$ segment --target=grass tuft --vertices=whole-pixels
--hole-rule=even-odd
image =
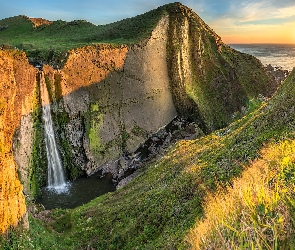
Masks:
[[[252,162],[249,168],[243,172],[242,177],[234,180],[231,188],[221,189],[215,194],[209,193],[204,202],[204,218],[196,223],[196,225],[190,232],[187,238],[193,249],[290,249],[295,247],[295,241],[293,237],[295,230],[294,220],[295,218],[293,211],[295,189],[295,182],[286,175],[290,166],[294,166],[295,162],[295,140],[287,140],[279,143],[272,143],[261,150],[261,158]]]

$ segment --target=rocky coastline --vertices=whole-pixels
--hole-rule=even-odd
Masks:
[[[275,79],[279,84],[283,82],[289,75],[291,72],[285,69],[284,69],[280,66],[273,66],[270,64],[269,64],[265,66],[265,67],[268,73],[270,73]]]

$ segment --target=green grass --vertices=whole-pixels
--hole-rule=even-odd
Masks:
[[[285,139],[294,139],[295,116],[294,101],[295,91],[294,87],[295,79],[294,71],[271,100],[267,104],[262,102],[261,106],[257,109],[260,103],[255,101],[249,102],[247,115],[236,121],[223,129],[193,141],[182,141],[177,144],[161,159],[141,170],[142,172],[132,183],[115,192],[104,195],[95,199],[86,205],[70,210],[53,210],[50,222],[44,223],[30,216],[31,228],[27,233],[11,230],[7,240],[2,237],[0,241],[4,249],[51,249],[57,247],[61,249],[84,249],[88,246],[98,249],[184,249],[190,247],[185,237],[198,221],[204,217],[204,202],[208,192],[213,193],[217,190],[230,186],[235,178],[239,177],[252,161],[259,158],[260,151],[265,143],[276,142]],[[242,60],[234,66],[235,59],[225,53],[216,60],[225,60],[234,68],[251,71],[250,66]],[[250,82],[242,71],[239,78],[245,91],[249,92],[249,101],[255,92],[255,82]],[[216,73],[212,65],[215,61],[208,60],[206,79],[213,79]],[[66,37],[67,32],[72,33],[76,26],[72,24],[67,28],[67,23],[62,22],[54,24],[67,30],[62,37]],[[113,36],[109,25],[109,33],[108,37],[116,42],[121,39],[128,42],[129,36],[119,37],[120,32]],[[30,32],[49,32],[48,26]],[[61,51],[69,45],[68,41],[58,47]],[[80,23],[76,25],[85,25],[85,30],[94,28],[88,24]],[[220,69],[220,73],[229,74],[228,68]],[[92,34],[91,42],[100,36]],[[284,175],[292,175],[292,167]],[[115,23],[111,25],[119,30],[120,25]],[[208,92],[209,99],[215,94]],[[208,58],[213,52],[208,51]],[[262,80],[258,77],[258,84]],[[290,208],[295,207],[289,203]]]
[[[95,25],[81,20],[69,22],[58,20],[49,25],[44,25],[34,28],[32,23],[26,16],[18,16],[0,20],[0,27],[7,26],[9,28],[0,30],[0,44],[11,46],[25,51],[28,56],[49,62],[61,62],[65,57],[68,50],[90,44],[104,43],[127,44],[137,43],[150,36],[153,29],[167,9],[164,5],[163,7],[153,10],[141,15],[105,25]]]
[[[269,141],[276,141],[287,138],[293,138],[294,121],[290,117],[294,116],[294,110],[290,107],[295,91],[290,89],[295,82],[294,73],[269,103],[223,130],[192,142],[181,142],[166,156],[154,165],[149,166],[144,173],[140,176],[130,185],[116,192],[97,199],[86,206],[70,211],[76,220],[70,233],[65,234],[66,239],[81,247],[88,242],[92,242],[92,246],[99,248],[119,249],[150,248],[168,248],[185,247],[184,238],[186,232],[192,225],[196,219],[201,218],[203,212],[202,203],[207,191],[213,191],[218,187],[227,186],[232,179],[241,175],[244,167],[257,157],[260,149]],[[84,241],[74,242],[81,234]],[[286,114],[280,111],[284,107]],[[90,229],[85,232],[85,227]],[[274,115],[279,117],[274,119]]]
[[[206,197],[204,205],[205,215],[201,221],[197,221],[195,226],[187,237],[193,249],[207,249],[209,245],[211,249],[294,249],[295,243],[293,235],[295,231],[294,216],[294,186],[295,140],[288,139],[277,142],[273,142],[266,144],[260,152],[260,157],[251,163],[249,167],[244,171],[242,177],[234,180],[232,186],[224,190],[220,190],[215,195],[210,194]]]
[[[170,21],[168,31],[167,54],[167,63],[169,71],[170,84],[177,110],[181,115],[191,116],[197,120],[199,125],[204,132],[208,133],[226,126],[239,116],[241,112],[247,105],[250,106],[250,100],[254,100],[258,98],[259,94],[268,97],[273,94],[277,86],[274,80],[269,77],[260,61],[254,57],[234,50],[220,41],[218,36],[194,13],[186,14],[187,8],[179,8],[179,10],[169,12]],[[188,21],[187,27],[188,35],[188,39],[182,37],[183,23]],[[184,48],[187,41],[187,52]],[[181,68],[183,76],[178,72]],[[186,56],[180,57],[184,52]],[[185,14],[179,14],[180,10]],[[189,70],[189,74],[184,73]]]
[[[30,224],[30,230],[28,231],[23,230],[19,229],[10,229],[4,237],[4,235],[0,236],[0,248],[4,250],[21,250],[34,249],[38,250],[45,249],[61,249],[58,247],[63,244],[59,237],[58,233],[53,233],[50,229],[48,230],[44,223],[34,218],[30,214],[29,218]]]
[[[100,197],[81,207],[71,210],[53,211],[53,222],[42,226],[38,221],[32,218],[32,223],[37,223],[48,234],[46,238],[39,238],[40,245],[44,243],[43,249],[49,249],[47,241],[62,242],[60,249],[78,249],[85,248],[89,245],[97,249],[184,249],[189,246],[186,240],[186,236],[191,228],[195,227],[195,222],[201,220],[204,213],[203,202],[208,192],[214,193],[216,189],[222,189],[230,184],[236,178],[242,175],[244,169],[251,164],[252,160],[259,158],[260,151],[266,143],[275,143],[285,139],[294,140],[294,131],[295,123],[293,118],[295,114],[293,101],[295,94],[293,86],[295,82],[295,72],[293,72],[286,82],[282,85],[274,97],[266,104],[222,130],[194,141],[181,141],[165,156],[155,163],[147,167],[132,183],[117,191]],[[292,168],[288,167],[281,175],[286,176],[293,175]],[[34,242],[34,237],[36,228],[32,227],[28,233]],[[288,202],[289,209],[294,210],[294,203]],[[261,208],[257,208],[257,212],[261,213]],[[284,245],[290,243],[284,241]]]

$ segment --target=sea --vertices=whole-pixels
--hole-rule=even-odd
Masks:
[[[291,71],[295,65],[295,44],[230,44],[230,47],[239,51],[245,53],[252,55],[259,59],[264,66],[270,64],[274,67],[281,67],[282,69]]]

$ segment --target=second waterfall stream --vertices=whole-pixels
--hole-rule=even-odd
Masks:
[[[44,127],[46,151],[47,155],[48,165],[48,177],[47,175],[48,183],[48,188],[53,189],[58,192],[65,192],[67,189],[67,185],[63,168],[59,154],[55,138],[52,119],[51,114],[50,100],[43,72],[40,72],[40,84],[42,104],[42,117],[44,121]]]

